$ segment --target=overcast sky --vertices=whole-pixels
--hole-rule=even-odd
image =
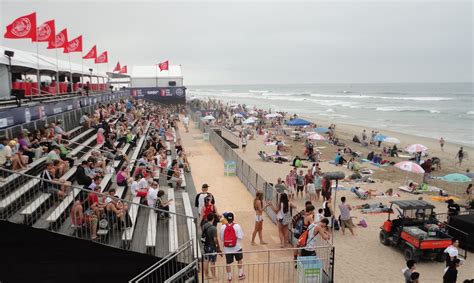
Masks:
[[[182,64],[186,85],[207,84],[311,83],[404,82],[464,82],[473,81],[473,2],[446,1],[442,2],[412,1],[390,2],[386,1],[314,2],[196,2],[80,1],[10,1],[0,0],[0,24],[4,33],[4,27],[17,17],[36,11],[38,23],[55,18],[57,31],[67,26],[70,39],[80,34],[84,36],[84,49],[89,49],[93,44],[97,44],[99,51],[109,50],[109,69],[119,61],[130,66],[137,65],[151,65],[167,59],[173,64]],[[36,51],[35,46],[29,40],[10,40],[1,38],[0,43],[5,46],[26,50]],[[46,51],[46,44],[41,42],[40,53],[54,56],[54,52]],[[72,59],[80,63],[80,55],[74,54]],[[61,55],[62,59],[67,60],[66,55]]]

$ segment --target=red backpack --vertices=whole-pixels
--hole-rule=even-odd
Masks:
[[[224,246],[227,247],[235,247],[237,243],[237,239],[235,230],[233,227],[234,223],[230,224],[227,224],[225,225],[226,227],[224,231],[223,240],[224,238]]]

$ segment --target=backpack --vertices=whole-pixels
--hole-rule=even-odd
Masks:
[[[235,230],[233,227],[234,223],[230,224],[225,224],[226,228],[225,228],[223,237],[224,247],[235,247],[237,243],[237,238]]]
[[[306,247],[308,240],[308,238],[309,232],[314,230],[316,226],[317,225],[312,225],[315,227],[308,227],[308,229],[302,233],[300,237],[298,239],[297,243],[298,247]],[[315,238],[313,237],[316,237],[318,233],[311,238],[311,240]]]
[[[304,221],[304,216],[305,210],[302,210],[293,217],[292,221],[293,233],[295,237],[295,238],[299,238],[301,235],[303,231]]]

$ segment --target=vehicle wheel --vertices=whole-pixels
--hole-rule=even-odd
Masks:
[[[447,254],[443,252],[445,251],[440,251],[436,257],[436,261],[441,262],[445,262],[446,260]]]
[[[419,261],[419,257],[415,255],[413,248],[409,246],[406,246],[403,251],[404,255],[406,261],[410,260],[414,260],[418,262]]]
[[[379,238],[380,242],[384,245],[389,245],[390,243],[389,239],[388,238],[388,234],[384,231],[382,231],[384,230],[380,231]]]

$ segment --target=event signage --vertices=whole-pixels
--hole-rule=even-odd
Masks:
[[[6,128],[36,120],[45,119],[50,116],[80,108],[85,106],[89,106],[98,103],[110,101],[121,97],[125,97],[129,95],[129,91],[121,91],[119,92],[104,94],[96,98],[84,97],[73,98],[68,100],[50,103],[46,102],[39,105],[28,107],[19,107],[7,109],[0,111],[0,128]]]
[[[186,87],[138,87],[136,88],[130,88],[130,92],[131,96],[139,98],[143,98],[165,103],[170,102],[185,103],[185,95]]]

